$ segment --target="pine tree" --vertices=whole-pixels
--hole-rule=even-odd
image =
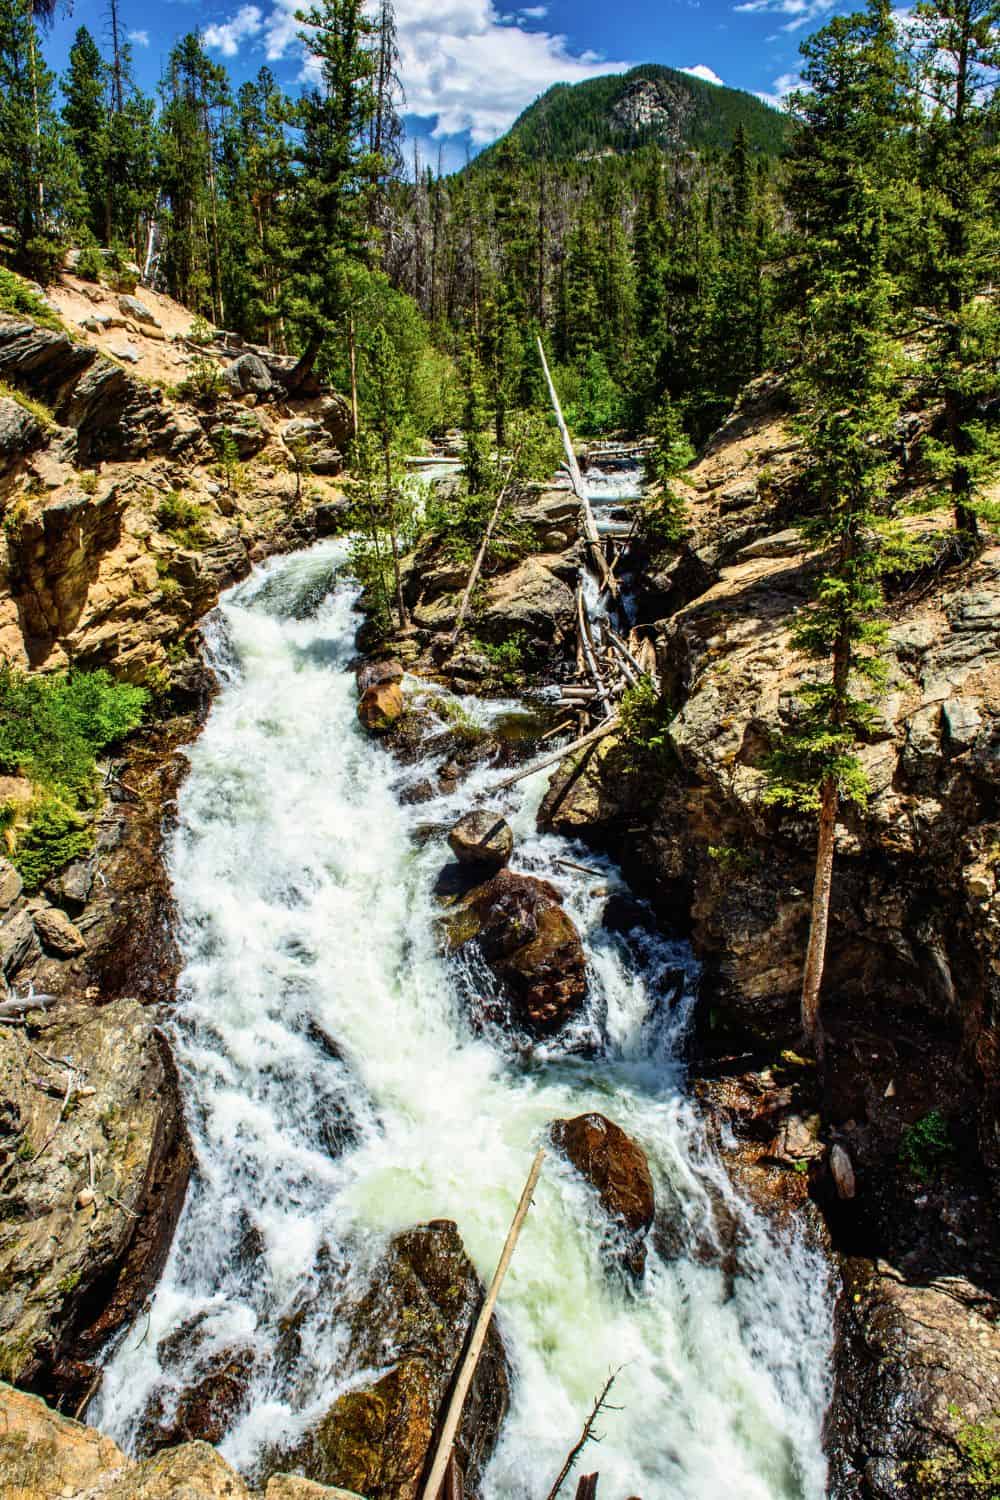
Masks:
[[[386,527],[389,537],[392,559],[398,627],[405,630],[408,620],[402,588],[400,565],[400,497],[394,473],[395,446],[406,416],[405,389],[400,364],[390,335],[382,323],[375,327],[365,350],[369,392],[368,419],[378,438],[383,468],[383,501]]]
[[[348,319],[343,261],[351,258],[365,262],[371,254],[368,232],[372,201],[383,172],[382,158],[371,149],[371,128],[377,111],[378,28],[363,0],[322,0],[297,16],[303,27],[300,36],[318,66],[322,85],[306,92],[299,106],[301,137],[298,176],[290,226],[289,313],[304,337],[304,350],[287,383],[294,391],[309,377],[325,340],[346,326]]]
[[[64,101],[62,116],[69,144],[76,155],[85,202],[86,226],[98,241],[105,235],[107,183],[107,83],[105,65],[94,39],[84,26],[77,33],[69,54],[69,66],[62,80]]]
[[[76,161],[65,146],[53,108],[54,77],[41,58],[31,8],[25,0],[0,0],[0,220],[14,227],[14,259],[21,269],[45,282],[55,275],[61,262],[60,242],[79,211],[79,193]]]
[[[944,431],[938,440],[926,444],[925,452],[944,488],[942,496],[952,507],[958,532],[969,542],[976,538],[979,516],[995,520],[999,507],[986,505],[981,490],[1000,470],[1000,435],[985,417],[1000,393],[1000,313],[996,304],[995,279],[1000,257],[1000,153],[997,143],[1000,114],[996,84],[1000,64],[1000,0],[920,0],[913,15],[919,86],[924,107],[919,118],[926,255],[921,290],[931,328],[926,367],[930,392],[944,407]]]
[[[685,432],[680,411],[668,395],[664,395],[651,421],[652,447],[645,461],[645,477],[648,485],[660,487],[653,506],[646,509],[645,519],[647,532],[652,532],[659,541],[675,544],[684,536],[686,509],[683,497],[671,482],[695,459],[695,450]]]
[[[174,293],[195,312],[209,315],[221,324],[223,317],[217,176],[219,115],[229,104],[228,80],[223,68],[210,61],[197,35],[188,34],[172,49],[161,88],[164,98],[159,130],[160,174],[168,215],[165,261],[168,280]]]
[[[803,248],[806,299],[801,311],[801,359],[795,384],[813,510],[801,526],[803,538],[821,553],[821,565],[813,600],[795,625],[794,644],[816,663],[816,678],[799,693],[797,722],[777,748],[770,767],[769,800],[818,814],[818,839],[810,928],[801,999],[803,1033],[818,1060],[824,1055],[820,1000],[830,908],[837,814],[842,801],[863,803],[868,786],[855,752],[856,738],[871,722],[873,711],[866,696],[884,680],[878,650],[884,638],[882,576],[905,548],[890,519],[890,488],[897,472],[889,444],[897,420],[900,359],[894,331],[893,284],[886,271],[886,193],[893,181],[895,140],[901,128],[905,83],[895,51],[892,21],[886,0],[873,0],[866,12],[834,21],[803,45],[808,92],[794,101],[803,126],[792,157],[790,195],[805,233]]]

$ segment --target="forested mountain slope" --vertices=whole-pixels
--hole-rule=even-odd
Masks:
[[[743,127],[752,151],[772,155],[779,153],[788,136],[789,120],[758,99],[742,91],[711,84],[684,72],[658,64],[644,64],[624,74],[608,75],[576,84],[555,84],[521,114],[505,139],[512,139],[530,159],[563,160],[609,151],[624,152],[649,143],[671,150],[732,147],[739,127]],[[476,158],[476,167],[490,163],[497,153],[495,145]]]

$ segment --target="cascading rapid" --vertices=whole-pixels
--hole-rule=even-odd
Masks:
[[[462,1005],[463,973],[436,946],[434,883],[448,855],[443,833],[413,838],[418,825],[448,825],[503,773],[482,767],[450,794],[416,807],[399,798],[400,783],[428,776],[427,764],[401,770],[358,729],[352,672],[356,587],[346,572],[346,544],[330,542],[268,564],[228,594],[206,630],[221,689],[191,756],[169,857],[185,961],[171,1027],[198,1164],[168,1264],[149,1307],[114,1352],[89,1418],[134,1449],[151,1412],[168,1415],[207,1350],[250,1349],[253,1373],[247,1407],[220,1444],[225,1457],[250,1472],[264,1448],[291,1443],[350,1385],[373,1373],[350,1369],[332,1295],[363,1284],[391,1232],[425,1219],[453,1218],[483,1278],[490,1275],[531,1160],[552,1119],[600,1109],[644,1147],[673,1233],[651,1240],[646,1277],[637,1289],[608,1274],[601,1252],[602,1225],[592,1193],[560,1157],[550,1155],[500,1303],[499,1321],[513,1366],[513,1404],[483,1487],[488,1500],[535,1500],[547,1490],[609,1370],[622,1367],[593,1461],[608,1500],[720,1500],[820,1500],[826,1486],[820,1427],[828,1395],[830,1307],[822,1259],[798,1241],[779,1242],[739,1200],[702,1141],[676,1056],[696,969],[686,948],[648,935],[614,936],[601,923],[608,892],[624,887],[612,863],[534,828],[544,773],[500,797],[517,838],[513,867],[554,881],[586,944],[591,997],[583,1031],[521,1056],[472,1031]],[[702,1250],[720,1198],[740,1222],[739,1272],[731,1278]],[[481,724],[512,706],[462,699],[463,711]],[[598,876],[555,863],[569,857]]]

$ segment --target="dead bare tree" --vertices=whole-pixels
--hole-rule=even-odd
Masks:
[[[545,1500],[555,1500],[565,1481],[570,1474],[580,1454],[589,1442],[600,1442],[600,1437],[594,1433],[594,1426],[601,1412],[605,1410],[620,1410],[622,1408],[611,1406],[607,1399],[614,1383],[621,1371],[621,1367],[612,1372],[596,1400],[584,1425],[579,1438],[569,1452],[557,1478]]]

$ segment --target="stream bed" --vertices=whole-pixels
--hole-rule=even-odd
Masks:
[[[357,587],[347,572],[347,544],[337,539],[265,564],[226,596],[205,627],[220,690],[191,756],[169,854],[184,965],[170,1025],[198,1164],[167,1265],[149,1308],[114,1351],[88,1418],[134,1451],[151,1403],[167,1413],[207,1348],[253,1347],[252,1398],[219,1447],[248,1474],[266,1446],[291,1444],[344,1390],[374,1377],[345,1363],[346,1331],[331,1314],[325,1284],[362,1288],[389,1235],[420,1220],[453,1218],[484,1281],[491,1274],[532,1158],[553,1120],[600,1109],[646,1150],[670,1236],[650,1235],[647,1271],[638,1288],[609,1273],[600,1246],[605,1227],[592,1192],[558,1154],[550,1153],[499,1304],[498,1320],[512,1364],[512,1405],[483,1486],[484,1500],[542,1500],[610,1371],[620,1367],[600,1446],[587,1455],[605,1500],[819,1500],[826,1490],[820,1428],[829,1393],[831,1310],[824,1259],[799,1240],[780,1240],[737,1196],[704,1142],[679,1055],[698,977],[690,950],[646,932],[612,934],[601,923],[608,895],[626,889],[612,862],[535,827],[547,771],[489,799],[507,815],[517,841],[511,868],[553,880],[585,941],[590,993],[586,1013],[555,1039],[523,1053],[471,1028],[463,999],[472,977],[437,947],[435,881],[450,856],[443,830],[505,774],[482,766],[447,795],[413,806],[400,793],[432,772],[426,761],[403,768],[359,729],[353,672]],[[702,1252],[713,1235],[712,1197],[724,1200],[740,1225],[736,1275]],[[461,712],[482,726],[519,705],[465,698]],[[298,1307],[295,1380],[282,1362],[282,1335]],[[595,874],[556,863],[568,857]]]

